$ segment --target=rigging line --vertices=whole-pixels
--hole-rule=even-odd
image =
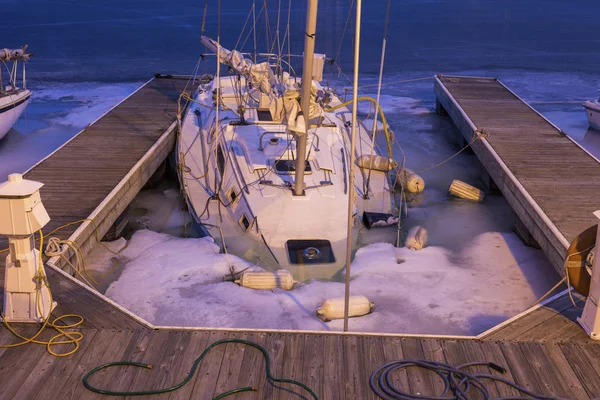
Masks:
[[[280,48],[280,34],[279,30],[280,26],[281,6],[281,0],[278,0],[278,6],[277,21],[275,35],[270,49],[270,53],[272,53],[275,48],[275,47]]]
[[[288,44],[288,62],[292,63],[291,62],[291,29],[290,31],[291,22],[290,24],[291,18],[291,12],[292,0],[289,0],[288,7],[288,16],[286,32],[287,36]]]
[[[264,0],[264,7],[265,11],[264,15],[265,23],[266,46],[267,53],[269,53],[270,45],[270,29],[268,11],[267,0]]]
[[[387,8],[384,29],[384,35],[382,45],[380,67],[375,109],[376,110],[378,109],[380,104],[381,86],[383,75],[383,71],[385,58],[387,39],[387,33],[388,29],[389,19],[391,0],[387,0]],[[377,131],[378,114],[375,112],[373,120],[372,128],[371,147],[371,151],[370,156],[373,157],[373,155],[375,144],[375,138]],[[372,172],[372,165],[370,165],[367,177],[366,183],[366,187],[365,198],[368,198],[368,193]],[[394,155],[389,153],[388,157],[392,157]]]
[[[246,20],[244,26],[243,26],[239,36],[233,49],[238,49],[238,47],[237,47],[244,33],[251,16],[253,10],[251,10],[248,15]]]
[[[336,55],[335,60],[339,60],[339,57],[341,52],[342,46],[348,26],[351,18],[354,6],[354,0],[351,0],[351,4],[349,0],[349,1],[350,4],[348,16],[347,18],[340,42]]]
[[[264,5],[260,10],[258,15],[254,17],[253,27],[253,31],[249,31],[240,48],[241,49],[243,49],[250,37],[254,30],[254,58],[253,62],[256,63],[256,58],[257,38],[256,38],[261,32],[262,34],[262,26],[257,35],[256,31],[256,22],[258,18],[260,18],[264,10]]]
[[[252,30],[254,38],[253,57],[253,63],[256,64],[257,43],[256,26],[256,0],[253,0],[252,10],[253,14],[253,30]]]

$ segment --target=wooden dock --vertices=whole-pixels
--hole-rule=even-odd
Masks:
[[[165,159],[173,148],[175,140],[177,105],[179,96],[186,86],[189,77],[176,78],[153,78],[54,152],[38,163],[24,174],[24,178],[42,182],[41,197],[52,221],[42,230],[47,233],[60,226],[84,219],[94,219],[98,229],[98,236],[102,238]],[[94,225],[90,220],[61,229],[54,235],[62,239],[69,239],[77,243],[86,255],[96,243]],[[62,267],[59,257],[50,260],[50,264]],[[0,248],[6,248],[6,238],[0,238]]]
[[[495,78],[484,78],[449,76],[436,76],[434,86],[438,111],[448,114],[467,141],[471,141],[475,134],[482,136],[471,147],[493,181],[497,185],[528,231],[542,249],[559,274],[564,276],[564,262],[569,244],[580,232],[597,223],[592,213],[600,208],[600,163],[567,135],[542,116]]]
[[[309,386],[320,399],[377,399],[369,387],[369,377],[377,367],[387,362],[403,359],[421,359],[444,362],[455,365],[476,361],[493,362],[508,369],[504,377],[540,394],[576,400],[600,398],[600,343],[590,340],[573,320],[580,309],[573,309],[565,295],[559,296],[548,303],[496,330],[472,339],[458,339],[443,337],[421,337],[413,335],[344,334],[339,332],[283,332],[248,330],[175,329],[153,326],[120,309],[64,272],[47,268],[53,294],[59,305],[54,314],[76,313],[86,318],[80,329],[84,336],[80,349],[70,357],[56,358],[47,353],[45,346],[31,344],[11,349],[0,349],[0,399],[91,399],[114,398],[89,392],[82,384],[83,375],[96,366],[113,361],[133,361],[153,364],[152,370],[121,367],[99,373],[90,383],[114,390],[149,390],[167,387],[183,381],[195,360],[207,346],[218,340],[235,338],[253,341],[267,349],[271,358],[271,369],[274,376],[300,380]],[[211,399],[222,392],[241,386],[256,386],[259,391],[235,395],[240,399],[299,399],[308,397],[292,385],[284,384],[278,389],[267,382],[264,372],[265,361],[257,350],[236,344],[226,344],[212,350],[202,363],[190,383],[175,392],[143,398],[170,399]],[[439,395],[443,388],[442,380],[432,373],[416,369],[395,375],[395,382],[413,393]],[[518,395],[516,391],[499,383],[490,383],[489,388],[494,396]],[[4,327],[0,327],[0,345],[20,341]],[[27,337],[33,335],[38,327],[19,323],[18,330]],[[500,374],[486,367],[476,367],[474,372]],[[48,330],[41,337],[42,341],[49,339],[55,332]]]

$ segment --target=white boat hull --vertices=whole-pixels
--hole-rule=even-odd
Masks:
[[[215,115],[212,97],[215,89],[214,81],[199,91],[184,116],[177,151],[181,185],[185,192],[190,212],[227,251],[267,269],[286,269],[298,280],[331,278],[345,266],[348,211],[349,128],[350,111],[346,107],[328,116],[329,120],[337,123],[312,130],[307,159],[312,169],[304,176],[307,189],[305,196],[295,196],[282,182],[290,182],[294,176],[275,172],[272,160],[281,158],[288,147],[296,145],[294,141],[288,142],[285,126],[278,123],[259,121],[256,110],[249,108],[246,113],[247,124],[234,123],[239,118],[235,113],[234,78],[221,78],[220,86],[226,106],[218,119],[225,119],[217,135],[214,127]],[[394,213],[394,204],[387,174],[379,171],[371,171],[369,196],[362,196],[367,173],[356,167],[354,174],[356,195],[354,202],[353,247],[357,245],[363,211],[379,213]],[[358,130],[357,156],[372,153],[370,136],[361,125]],[[340,100],[335,97],[330,105],[340,104]]]
[[[26,108],[30,100],[31,91],[27,90],[22,90],[17,93],[0,97],[0,139],[2,139],[12,128]]]
[[[596,101],[587,101],[583,104],[586,111],[586,115],[589,122],[589,126],[592,128],[600,131],[600,104]]]

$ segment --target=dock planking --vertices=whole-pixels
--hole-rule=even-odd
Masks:
[[[572,304],[569,294],[565,292],[545,305],[540,306],[508,323],[483,333],[477,338],[488,340],[521,341],[539,341],[581,343],[590,343],[594,342],[585,332],[575,319],[580,316],[583,309],[585,298],[577,293],[571,293],[576,305]]]
[[[440,76],[435,79],[434,90],[436,95],[438,110],[447,112],[465,139],[470,142],[476,132],[483,132],[487,135],[474,142],[472,148],[493,181],[500,189],[524,225],[538,243],[559,274],[564,276],[564,261],[568,245],[577,235],[597,222],[592,213],[599,208],[597,200],[600,196],[600,163],[564,133],[539,114],[495,78]]]
[[[3,399],[20,398],[49,399],[61,394],[62,398],[114,398],[91,393],[81,383],[82,376],[92,368],[105,362],[128,360],[153,364],[151,371],[122,366],[100,372],[89,381],[93,384],[115,390],[140,390],[157,389],[181,382],[190,370],[194,361],[208,345],[217,340],[237,338],[255,341],[268,349],[273,373],[276,377],[298,379],[309,386],[321,399],[377,399],[369,387],[369,376],[379,365],[400,359],[415,358],[458,365],[473,361],[495,362],[507,368],[505,376],[486,367],[475,367],[471,371],[505,377],[545,396],[561,396],[568,399],[592,399],[600,396],[600,371],[595,367],[600,348],[597,343],[571,344],[544,342],[523,342],[439,339],[412,337],[386,337],[351,335],[225,331],[162,330],[83,330],[88,339],[73,357],[51,358],[42,346],[31,345],[8,350],[0,355],[0,366],[7,381],[2,387]],[[308,396],[304,391],[289,384],[273,385],[266,380],[262,355],[256,349],[235,344],[217,346],[205,358],[189,383],[177,391],[149,397],[159,399],[210,399],[223,392],[238,387],[255,386],[259,391],[238,395],[246,399],[297,399]],[[395,375],[394,382],[406,390],[432,395],[442,393],[443,381],[431,371],[410,368]],[[492,394],[505,396],[516,395],[516,391],[500,383],[489,382],[488,386]],[[1,329],[0,340],[8,340]]]

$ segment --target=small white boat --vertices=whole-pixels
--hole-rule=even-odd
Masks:
[[[22,48],[14,50],[6,49],[0,49],[0,61],[4,63],[9,71],[9,79],[7,83],[4,82],[1,69],[0,72],[0,139],[2,139],[11,129],[24,111],[31,97],[31,91],[26,88],[26,84],[25,63],[33,54],[26,53],[27,45]],[[22,87],[17,86],[17,81],[18,65],[19,61],[23,61],[22,80]],[[7,62],[12,62],[12,64],[7,64]]]
[[[587,118],[589,122],[589,126],[594,129],[600,130],[600,98],[595,100],[586,101],[583,105],[586,111]]]

